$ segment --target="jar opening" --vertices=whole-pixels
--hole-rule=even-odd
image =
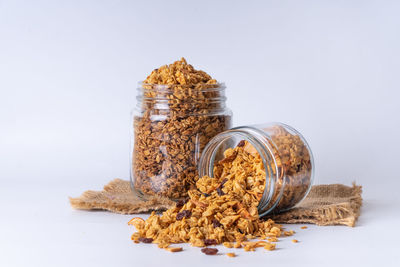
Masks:
[[[262,132],[255,128],[249,127],[237,127],[220,134],[212,139],[205,148],[201,157],[199,165],[199,173],[200,177],[207,175],[214,178],[214,166],[216,163],[224,158],[224,152],[229,148],[234,148],[239,145],[243,140],[247,141],[258,155],[260,155],[265,171],[265,188],[262,197],[260,198],[258,208],[260,217],[270,212],[278,204],[283,192],[283,189],[276,193],[276,182],[279,176],[281,176],[281,170],[279,170],[277,163],[269,143],[266,141],[268,137]],[[269,207],[266,211],[265,207]]]
[[[215,84],[175,85],[149,84],[140,82],[138,87],[137,102],[136,110],[151,110],[152,113],[163,113],[162,115],[176,114],[183,113],[187,115],[188,111],[189,111],[191,115],[198,115],[215,113],[214,114],[223,112],[226,108],[225,84],[221,83]]]

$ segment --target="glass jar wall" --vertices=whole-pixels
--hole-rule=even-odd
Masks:
[[[137,105],[133,113],[132,120],[133,130],[131,156],[131,180],[134,190],[140,194],[164,196],[173,199],[178,199],[186,197],[187,191],[193,187],[198,177],[197,166],[202,151],[210,139],[219,133],[231,128],[231,112],[226,106],[225,87],[223,83],[188,85],[165,85],[140,83],[138,88]]]
[[[261,159],[264,167],[265,179],[263,194],[258,196],[259,201],[258,210],[259,215],[262,216],[272,212],[276,213],[289,209],[293,207],[306,197],[312,185],[314,172],[314,166],[312,153],[310,148],[303,136],[290,126],[280,123],[269,123],[267,124],[237,127],[219,134],[209,141],[203,152],[199,165],[199,172],[200,176],[206,175],[212,177],[217,177],[218,175],[215,171],[219,161],[223,159],[225,151],[229,148],[233,148],[237,146],[243,146],[244,151],[253,155],[258,155]]]

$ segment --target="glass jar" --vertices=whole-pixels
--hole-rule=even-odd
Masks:
[[[223,159],[223,153],[226,149],[238,146],[244,146],[245,151],[252,154],[258,154],[262,161],[265,172],[265,184],[263,194],[259,196],[258,212],[261,217],[271,212],[276,213],[290,209],[303,200],[307,195],[312,185],[314,173],[314,164],[311,149],[302,135],[290,126],[280,123],[269,123],[267,124],[237,127],[219,134],[209,141],[204,150],[199,163],[199,173],[200,177],[207,175],[214,178],[214,167],[216,163]]]
[[[193,188],[198,177],[197,166],[202,151],[210,139],[219,133],[230,128],[232,112],[226,107],[225,87],[223,83],[212,84],[178,85],[165,85],[138,83],[137,105],[132,114],[133,133],[131,145],[131,182],[133,189],[141,195],[155,195],[167,197],[171,199],[180,199],[186,197],[189,189]]]

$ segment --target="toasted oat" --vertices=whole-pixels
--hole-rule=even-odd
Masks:
[[[288,231],[284,231],[284,235],[287,236],[292,236],[295,232],[292,230]]]
[[[278,239],[275,237],[271,237],[267,239],[269,242],[278,242]]]
[[[271,233],[278,237],[281,236],[281,228],[277,227],[273,227],[270,232]]]
[[[137,217],[135,217],[131,219],[128,223],[128,225],[132,225],[136,227],[136,226],[141,227],[144,223],[145,222],[143,218]]]
[[[236,254],[234,253],[227,253],[226,255],[229,257],[236,257]]]
[[[136,243],[140,242],[139,241],[139,239],[141,236],[139,232],[134,233],[132,234],[131,239],[132,240]]]
[[[240,242],[236,242],[233,246],[233,248],[242,248],[242,243]]]
[[[296,239],[293,239],[292,241],[293,243],[297,243],[300,242]]]
[[[302,226],[301,229],[307,229],[309,227],[305,226]]]
[[[158,246],[160,248],[168,248],[170,244],[168,243],[159,243]]]
[[[244,248],[245,251],[247,252],[251,251],[255,251],[255,247],[251,245],[245,245]]]
[[[223,242],[223,245],[228,248],[233,248],[233,244],[230,242]]]
[[[270,251],[275,250],[276,246],[276,244],[270,243],[266,244],[265,243],[264,249],[269,250]]]
[[[256,243],[255,246],[256,247],[263,247],[267,244],[269,243],[265,241],[256,241],[258,242],[254,242]]]

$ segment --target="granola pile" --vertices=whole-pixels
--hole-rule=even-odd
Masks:
[[[158,215],[153,212],[147,220],[139,218],[134,218],[128,223],[134,225],[137,231],[132,236],[133,242],[156,243],[160,247],[171,251],[170,244],[183,243],[188,243],[196,247],[203,247],[202,252],[208,255],[217,254],[218,250],[206,246],[221,244],[229,248],[242,248],[246,251],[253,251],[258,247],[263,247],[267,250],[275,250],[275,243],[281,235],[292,235],[293,231],[283,231],[282,226],[269,219],[264,221],[259,218],[257,207],[262,196],[266,181],[266,174],[260,155],[247,152],[245,148],[248,142],[242,140],[237,147],[227,149],[224,153],[224,158],[214,166],[214,178],[206,176],[200,178],[196,183],[196,188],[188,192],[189,198],[185,201],[180,201],[173,207],[165,211],[162,215]],[[258,241],[249,241],[257,237]],[[233,257],[234,253],[227,255]],[[173,248],[179,250],[181,248]]]
[[[132,179],[135,189],[141,193],[168,197],[174,199],[180,199],[186,197],[189,189],[193,188],[198,178],[197,169],[197,162],[203,149],[209,140],[217,134],[231,127],[231,114],[225,107],[225,98],[223,94],[223,86],[203,71],[195,69],[183,58],[171,64],[163,66],[154,70],[141,85],[141,95],[139,99],[139,114],[134,115],[134,146],[132,154]]]

